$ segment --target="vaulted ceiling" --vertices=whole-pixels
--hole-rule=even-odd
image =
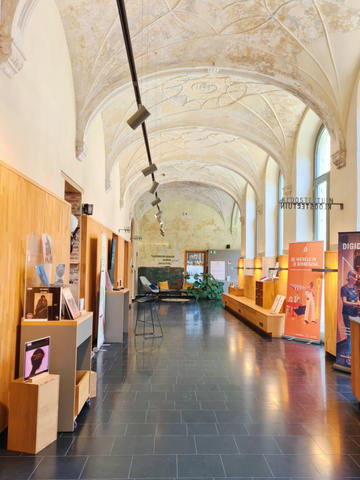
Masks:
[[[163,183],[190,182],[227,192],[241,210],[244,206],[244,194],[247,184],[254,189],[258,205],[263,202],[266,163],[270,156],[276,161],[284,176],[286,186],[290,190],[296,135],[307,108],[311,108],[323,122],[332,137],[332,162],[340,169],[346,162],[346,122],[352,90],[360,63],[360,1],[353,0],[127,0],[126,5],[143,102],[151,113],[147,126],[153,159],[158,167],[157,180]],[[120,168],[122,200],[128,190],[133,203],[149,188],[149,180],[140,177],[139,171],[147,162],[140,130],[133,132],[125,122],[136,109],[126,54],[115,0],[55,0],[61,15],[71,58],[76,99],[77,131],[76,149],[78,159],[86,162],[86,137],[93,119],[101,113],[104,127],[106,159],[106,189],[110,190],[113,168]],[[0,3],[3,22],[0,29],[0,39],[15,37],[19,47],[26,28],[26,22],[38,0],[8,0]],[[3,49],[0,63],[11,55]]]

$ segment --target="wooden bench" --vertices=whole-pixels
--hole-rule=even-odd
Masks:
[[[270,311],[256,305],[254,300],[252,300],[246,297],[241,297],[229,294],[222,294],[222,302],[229,311],[237,316],[239,316],[264,332],[276,338],[283,337],[284,333],[285,318],[285,314],[276,314],[270,313]]]

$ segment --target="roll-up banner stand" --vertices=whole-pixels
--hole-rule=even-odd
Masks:
[[[343,232],[338,234],[338,276],[337,299],[337,310],[336,361],[334,368],[350,373],[351,371],[351,355],[350,332],[350,317],[359,317],[359,307],[360,269],[360,232]]]
[[[105,319],[105,288],[106,280],[105,276],[106,262],[106,247],[107,239],[106,234],[102,231],[102,240],[101,259],[100,282],[99,305],[98,327],[97,344],[98,350],[104,342],[104,335],[105,327],[104,329]]]
[[[313,269],[322,270],[324,263],[324,241],[319,241],[315,242],[289,243],[288,284],[287,288],[285,322],[284,337],[290,340],[295,340],[304,341],[308,343],[320,343],[320,333],[322,288],[323,276],[323,272],[314,272]]]

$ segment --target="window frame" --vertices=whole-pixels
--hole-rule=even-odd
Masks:
[[[330,198],[330,181],[331,163],[330,159],[330,170],[327,172],[317,177],[316,177],[318,154],[319,156],[319,147],[320,139],[326,129],[328,135],[330,136],[323,123],[320,128],[316,137],[315,143],[314,154],[313,177],[313,195],[315,195],[317,188],[321,183],[326,182],[326,198]],[[325,250],[329,250],[330,228],[330,210],[326,209],[326,228],[324,244]],[[316,234],[317,230],[317,214],[318,210],[313,209],[313,241],[319,241]]]

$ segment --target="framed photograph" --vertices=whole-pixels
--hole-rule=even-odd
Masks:
[[[50,346],[50,337],[46,337],[44,338],[25,343],[24,368],[24,382],[27,382],[31,378],[43,373],[49,372]]]
[[[26,299],[25,320],[61,320],[61,288],[55,287],[43,288],[45,287],[28,287],[26,291]]]
[[[73,319],[74,319],[78,318],[81,314],[76,304],[72,294],[70,288],[63,288],[62,293],[69,311]]]
[[[65,273],[65,264],[56,264],[55,279],[55,281],[54,285],[57,286],[62,286],[64,285]]]
[[[51,236],[43,233],[42,236],[42,240],[43,258],[43,262],[45,263],[52,264],[53,262],[53,253]]]

